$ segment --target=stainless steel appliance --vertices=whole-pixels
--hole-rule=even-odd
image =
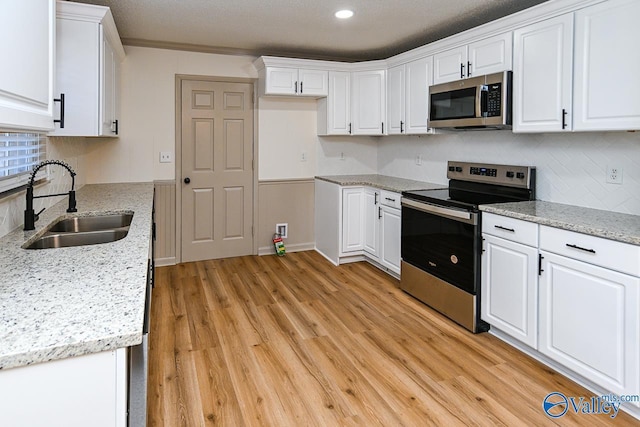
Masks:
[[[432,86],[429,89],[429,126],[433,128],[466,129],[510,129],[512,122],[512,71],[480,76]]]
[[[489,325],[480,319],[480,260],[482,248],[481,233],[481,215],[477,205],[484,204],[530,200],[535,200],[535,167],[469,163],[448,161],[449,188],[443,189],[402,192],[401,247],[401,289],[442,313],[474,333],[488,330]]]

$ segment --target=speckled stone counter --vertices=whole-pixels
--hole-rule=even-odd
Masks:
[[[133,211],[134,215],[128,234],[124,239],[110,243],[66,248],[31,250],[22,249],[23,244],[43,234],[51,223],[61,217],[72,215],[65,212],[67,205],[66,198],[42,213],[34,231],[15,230],[0,240],[0,369],[4,369],[141,344],[152,216],[153,183],[113,184],[87,185],[77,191],[78,216],[112,212]]]
[[[390,191],[397,192],[426,189],[434,189],[447,188],[449,185],[431,183],[381,175],[371,174],[363,175],[345,175],[323,176],[316,176],[315,178],[343,186],[367,186]]]
[[[640,216],[593,209],[542,201],[529,201],[527,202],[505,203],[479,206],[481,210],[487,212],[563,229],[573,231],[617,241],[636,245],[640,245]]]

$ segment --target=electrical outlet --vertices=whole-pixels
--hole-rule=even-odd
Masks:
[[[607,166],[606,173],[606,183],[617,184],[622,184],[623,180],[623,172],[622,168],[615,166]]]
[[[419,166],[423,165],[422,164],[422,156],[419,154],[417,154],[415,158],[415,164]]]
[[[280,224],[276,224],[276,233],[280,235],[283,238],[287,238],[288,236],[288,223],[278,223]]]
[[[160,152],[160,163],[171,163],[173,160],[172,152],[166,151],[162,151],[164,152]]]
[[[343,151],[342,153],[341,151],[340,156],[340,160],[344,161],[345,159],[346,161],[346,158]]]
[[[306,151],[302,151],[300,157],[300,161],[303,162],[307,161],[307,153]]]

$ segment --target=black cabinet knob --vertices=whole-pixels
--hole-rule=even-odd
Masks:
[[[185,177],[187,178],[184,178],[184,182],[185,184],[189,184],[191,181],[189,177]]]

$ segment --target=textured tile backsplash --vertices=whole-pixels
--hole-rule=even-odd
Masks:
[[[85,184],[85,160],[86,146],[84,138],[57,138],[48,138],[47,147],[47,158],[61,160],[69,164],[76,173],[76,190]],[[25,192],[22,191],[0,200],[0,237],[4,235],[23,224],[24,220],[25,198]],[[65,169],[55,166],[50,169],[50,181],[46,185],[37,187],[35,191],[36,195],[68,192],[71,185],[69,174]],[[34,208],[36,212],[44,207],[48,207],[61,200],[63,196],[34,200]],[[78,200],[79,205],[82,200]]]
[[[640,132],[633,133],[625,132],[555,134],[538,134],[532,135],[514,134],[509,131],[477,131],[408,137],[384,137],[378,144],[378,173],[388,175],[446,184],[446,161],[451,160],[506,164],[532,165],[537,167],[537,199],[554,202],[640,215]],[[606,183],[606,167],[614,166],[623,169],[623,181],[622,185]],[[416,155],[421,155],[422,165],[416,165]]]

